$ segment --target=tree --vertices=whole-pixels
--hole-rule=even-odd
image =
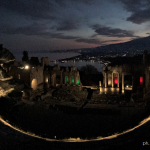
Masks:
[[[29,60],[28,53],[27,51],[23,51],[23,54],[22,61],[28,61]]]
[[[89,65],[88,65],[81,67],[80,70],[83,74],[97,74],[98,72],[97,68],[93,67],[95,66]]]
[[[32,65],[38,65],[39,64],[39,60],[38,57],[31,57],[30,62]]]
[[[80,72],[80,79],[83,85],[88,86],[97,86],[99,83],[99,81],[102,81],[103,77],[102,73],[100,74],[96,68],[94,66],[90,65],[86,65],[86,66],[81,67]]]

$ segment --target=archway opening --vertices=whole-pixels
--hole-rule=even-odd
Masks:
[[[132,87],[132,75],[125,75],[124,78],[124,83],[125,89],[133,88]]]
[[[74,76],[71,76],[71,85],[74,85]]]
[[[56,84],[60,84],[60,75],[58,74],[56,74]]]
[[[35,79],[33,79],[31,83],[31,89],[32,87],[34,91],[35,90],[37,89],[37,80]]]
[[[75,84],[79,85],[80,84],[80,80],[78,76],[77,81],[77,83]]]
[[[67,75],[66,77],[66,81],[65,84],[68,84],[69,83],[69,79]]]
[[[119,73],[118,72],[114,72],[113,75],[113,81],[112,81],[115,88],[119,87],[118,86],[119,80]]]
[[[114,83],[115,85],[118,84],[118,80],[116,76],[114,79]]]
[[[140,85],[143,85],[143,76],[140,76]]]
[[[52,86],[56,86],[56,74],[52,74],[54,75],[51,75],[51,84]]]

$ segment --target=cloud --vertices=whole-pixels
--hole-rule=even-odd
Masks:
[[[1,25],[0,28],[0,33],[3,34],[11,35],[16,34],[21,34],[30,36],[34,35],[39,36],[45,38],[50,38],[65,39],[76,39],[80,37],[73,36],[69,36],[65,35],[62,33],[55,33],[51,31],[47,31],[47,27],[43,24],[34,23],[28,26],[20,27],[17,28],[10,25]]]
[[[77,3],[81,3],[89,5],[93,4],[95,1],[98,1],[96,0],[91,0],[93,1],[89,0],[55,0],[55,2],[62,6],[66,6],[67,3],[73,2]]]
[[[96,24],[92,26],[91,25],[92,29],[94,29],[97,34],[93,35],[94,36],[99,35],[103,35],[109,37],[137,37],[135,36],[134,36],[132,31],[123,30],[118,28],[114,28],[114,29],[110,27],[103,26]]]
[[[85,15],[90,20],[89,15],[86,10],[87,7],[99,0],[92,0],[94,1],[88,0],[40,0],[0,0],[0,9],[6,12],[6,14],[8,13],[12,14],[17,17],[22,17],[22,20],[27,21],[43,21],[58,31],[63,31],[72,30],[80,28],[81,24],[85,24],[84,23],[86,19]]]
[[[101,42],[99,40],[95,39],[89,39],[83,38],[79,38],[74,41],[79,42],[81,42],[91,44],[101,44]]]
[[[52,29],[56,29],[58,31],[65,31],[77,29],[79,28],[79,23],[75,20],[65,20],[63,21],[57,25],[52,27]]]
[[[4,8],[12,12],[16,12],[18,14],[28,16],[35,19],[41,19],[39,18],[46,19],[52,19],[56,18],[50,13],[55,10],[56,12],[56,5],[54,8],[54,4],[56,4],[52,1],[46,0],[32,0],[28,1],[24,0],[12,0],[14,1],[8,0],[0,0],[0,8]]]
[[[124,8],[128,11],[132,13],[131,16],[126,19],[128,21],[130,21],[136,24],[142,24],[142,23],[150,21],[150,15],[149,17],[150,11],[150,1],[148,0],[118,0],[120,1],[124,4]]]
[[[96,0],[91,0],[93,1],[89,0],[76,0],[76,2],[78,2],[90,5],[94,3]]]
[[[121,42],[123,40],[109,40],[105,41],[100,42],[104,44],[106,43],[113,42]]]
[[[32,35],[37,35],[43,32],[44,32],[45,28],[46,30],[45,25],[41,24],[34,23],[28,26],[16,27],[13,27],[15,26],[5,24],[1,25],[0,33],[7,34],[17,34]]]
[[[91,44],[97,44],[103,46],[103,45],[107,45],[111,43],[119,43],[123,40],[110,40],[100,41],[97,39],[89,39],[83,38],[79,38],[74,41],[79,42],[81,42]]]
[[[127,11],[135,13],[134,12],[140,11],[138,10],[143,9],[146,7],[146,6],[149,0],[117,0],[120,1],[124,4],[124,7]]]
[[[68,36],[61,33],[54,33],[50,34],[52,38],[65,39],[76,39],[80,37],[72,36]]]
[[[137,24],[142,24],[142,23],[150,21],[150,14],[149,16],[150,12],[150,7],[149,9],[140,11],[133,13],[129,18],[128,16],[127,21],[130,21]]]
[[[57,19],[62,15],[61,12],[66,8],[73,7],[72,12],[75,8],[76,10],[75,5],[78,4],[80,5],[80,3],[84,4],[88,4],[88,5],[92,4],[92,3],[97,0],[93,0],[93,2],[90,1],[92,0],[75,0],[77,1],[71,0],[27,0],[0,0],[0,8],[2,9],[4,8],[12,12],[16,12],[18,14],[30,17],[36,19]]]

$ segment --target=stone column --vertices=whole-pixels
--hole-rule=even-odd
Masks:
[[[118,75],[118,79],[117,88],[119,88],[119,72]]]
[[[105,71],[105,88],[107,88],[107,73]]]
[[[77,85],[77,76],[74,76],[74,85]]]
[[[64,77],[64,84],[66,84],[66,74]]]
[[[99,87],[101,87],[101,81],[99,81]]]
[[[122,73],[122,92],[124,92],[124,73]]]
[[[60,85],[62,85],[63,81],[62,75],[62,71],[60,74]]]
[[[53,87],[55,83],[54,78],[54,73],[51,77],[51,84]]]
[[[112,88],[114,88],[114,76],[112,72]]]
[[[132,91],[135,91],[134,84],[134,78],[132,74]]]
[[[69,74],[69,85],[71,85],[71,76]]]
[[[56,86],[56,74],[53,74],[52,77],[52,86]]]
[[[56,74],[54,74],[54,86],[56,86]]]
[[[48,82],[50,85],[50,75],[48,75]]]

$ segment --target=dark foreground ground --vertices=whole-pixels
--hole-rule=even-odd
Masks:
[[[124,150],[129,149],[127,150],[133,149],[131,150],[138,149],[149,149],[150,147],[150,146],[147,145],[143,146],[143,142],[145,142],[150,143],[150,122],[147,122],[146,124],[135,130],[129,133],[119,136],[116,138],[108,140],[97,141],[85,142],[78,142],[76,143],[72,142],[66,143],[68,142],[50,142],[43,140],[31,137],[18,132],[0,123],[0,150],[48,150],[46,149],[55,150],[64,149],[69,150],[73,150],[77,149],[80,150],[85,149],[89,150],[93,149],[95,150],[99,149],[100,150],[109,149],[113,149],[115,150],[120,149]]]
[[[115,150],[120,149],[124,150],[128,149],[128,150],[132,149],[132,150],[136,149],[140,149],[145,148],[149,150],[150,146],[147,145],[143,146],[143,141],[145,145],[147,140],[147,144],[149,143],[150,145],[150,120],[149,122],[131,132],[124,134],[112,139],[102,140],[98,141],[78,142],[68,142],[56,141],[54,142],[46,141],[42,139],[35,138],[21,133],[7,126],[0,122],[0,150],[50,150],[58,150],[62,149],[71,150],[77,150],[75,149],[82,150],[105,150],[113,149]],[[27,121],[26,115],[22,119],[21,110],[26,114],[29,112],[29,107],[30,106],[26,107],[23,105],[25,107],[20,108],[20,110],[17,118],[19,119],[19,118],[21,114],[22,122],[24,119],[24,124],[26,122],[31,124],[32,123]],[[40,113],[42,109],[38,109],[39,113],[36,112],[37,117],[33,119],[35,119],[35,121],[37,121],[36,119],[40,118]],[[66,127],[69,122],[68,117],[66,121]],[[31,115],[31,118],[33,114],[35,112],[30,110]],[[37,127],[38,125],[40,128],[40,122],[37,122]],[[59,116],[55,115],[56,118],[53,118],[53,121]],[[17,115],[17,111],[16,113],[12,114],[13,115]],[[27,115],[29,120],[30,119],[29,115]],[[96,129],[92,128],[93,132]],[[71,115],[69,115],[69,118],[71,118]],[[44,115],[46,115],[44,111]],[[61,115],[60,118],[61,120]],[[103,130],[105,129],[100,129]]]
[[[73,114],[67,115],[69,114],[64,113],[54,110],[49,109],[45,109],[46,105],[41,105],[41,103],[34,105],[28,105],[23,103],[19,103],[21,104],[16,106],[9,110],[9,114],[12,119],[16,124],[21,126],[25,125],[27,131],[36,131],[33,133],[39,133],[39,129],[42,132],[46,131],[47,134],[50,127],[50,131],[56,133],[64,133],[63,137],[68,137],[67,134],[73,133],[73,135],[79,131],[77,138],[80,133],[88,133],[85,131],[92,131],[95,135],[100,136],[101,131],[103,131],[107,128],[106,124],[110,127],[115,126],[120,127],[123,123],[126,127],[127,120],[123,120],[117,115],[113,116],[114,120],[109,120],[110,115],[103,116],[103,119],[101,115],[93,115],[85,114],[87,115],[79,114],[75,115]],[[25,150],[23,149],[32,150],[45,150],[49,149],[54,150],[64,149],[68,150],[83,149],[93,150],[100,149],[100,150],[107,149],[133,149],[150,148],[147,145],[143,146],[143,141],[145,145],[146,143],[150,143],[150,121],[144,125],[127,134],[121,135],[115,138],[107,140],[96,141],[80,142],[66,142],[58,141],[52,142],[39,139],[25,135],[1,123],[0,124],[0,150]],[[117,124],[113,121],[118,117],[120,119]],[[74,126],[70,126],[73,124],[76,128],[73,129]],[[43,137],[48,137],[46,135]],[[140,122],[139,122],[134,125],[136,125]],[[42,136],[44,135],[41,133]],[[149,110],[148,113],[149,115]]]
[[[77,111],[72,111],[76,108],[72,107],[66,107],[66,106],[63,108],[63,106],[59,107],[55,105],[55,107],[52,107],[48,105],[43,102],[38,102],[37,104],[31,105],[25,104],[23,103],[14,107],[13,108],[9,113],[9,120],[7,116],[7,118],[11,124],[16,126],[19,128],[23,129],[24,131],[34,133],[43,137],[48,138],[54,139],[55,138],[59,140],[61,139],[72,138],[76,138],[80,137],[82,139],[91,139],[99,137],[104,137],[112,135],[115,133],[119,132],[119,133],[133,127],[139,124],[140,121],[144,119],[148,115],[143,115],[139,113],[135,115],[130,116],[129,114],[123,115],[116,113],[113,112],[108,110],[104,112],[100,109],[89,109],[86,111],[81,110]],[[68,111],[66,112],[62,111],[63,109]]]

